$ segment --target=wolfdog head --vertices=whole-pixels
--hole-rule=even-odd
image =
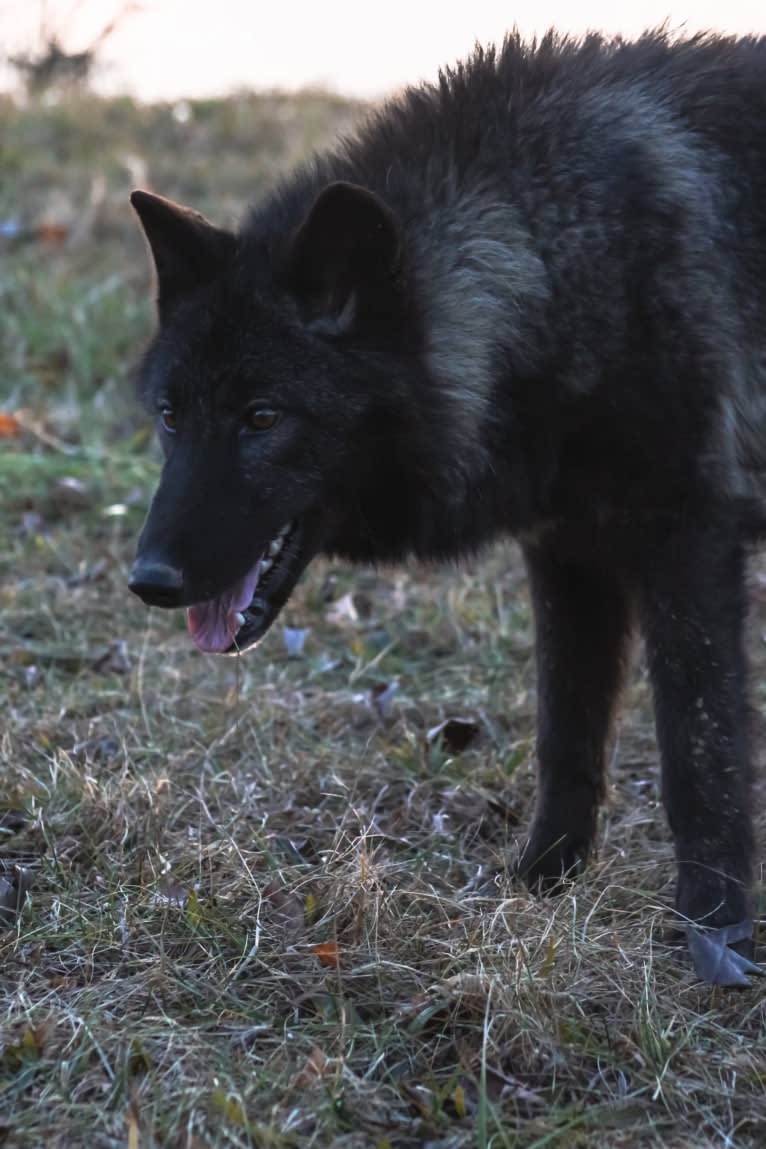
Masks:
[[[439,436],[437,398],[422,356],[423,326],[416,304],[401,229],[388,207],[371,191],[338,180],[309,195],[303,212],[279,198],[237,234],[215,227],[198,214],[145,191],[131,196],[153,255],[158,289],[158,329],[139,367],[139,389],[156,424],[165,457],[161,479],[141,535],[129,585],[146,603],[164,607],[187,606],[190,633],[201,650],[235,653],[258,641],[276,617],[311,558],[321,550],[358,560],[394,559],[417,547],[429,520],[426,504],[439,485],[438,468],[428,464]]]

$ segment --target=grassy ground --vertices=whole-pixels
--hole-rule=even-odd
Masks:
[[[533,684],[528,596],[516,550],[502,546],[469,571],[356,572],[320,564],[307,577],[284,621],[308,632],[302,652],[289,656],[281,628],[243,661],[206,658],[190,647],[181,617],[146,610],[125,591],[126,569],[157,469],[157,457],[130,396],[128,366],[151,323],[144,250],[125,203],[130,185],[145,182],[225,220],[306,148],[349,122],[350,108],[319,96],[191,104],[172,111],[93,101],[22,110],[0,103],[0,218],[58,225],[25,242],[0,241],[1,414],[0,423],[0,762],[0,863],[25,867],[32,889],[23,913],[0,933],[0,1142],[17,1147],[378,1147],[750,1147],[766,1143],[766,1010],[762,985],[739,993],[703,989],[671,942],[672,853],[662,811],[646,678],[639,662],[632,678],[597,858],[587,876],[556,900],[536,901],[512,882],[509,869],[533,801]],[[756,567],[752,619],[753,701],[764,709],[766,616]],[[428,739],[434,725],[459,716],[476,725],[461,729]]]

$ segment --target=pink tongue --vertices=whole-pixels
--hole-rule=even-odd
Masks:
[[[261,562],[260,558],[254,567],[236,584],[217,598],[209,601],[191,606],[187,611],[187,624],[190,635],[198,648],[203,652],[221,653],[229,649],[240,627],[236,616],[250,605],[258,582]]]

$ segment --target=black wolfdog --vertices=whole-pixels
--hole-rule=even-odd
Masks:
[[[766,474],[766,39],[696,38],[681,42],[653,32],[633,43],[548,36],[530,47],[515,36],[387,105],[352,139],[298,171],[255,208],[237,235],[213,226],[196,213],[143,191],[131,197],[154,255],[159,288],[159,331],[143,360],[139,383],[166,452],[164,471],[140,540],[129,587],[150,605],[189,608],[189,631],[203,651],[243,651],[265,634],[311,558],[321,551],[357,562],[454,558],[506,533],[520,539],[528,564],[536,622],[539,709],[537,809],[519,869],[532,885],[554,886],[589,854],[604,786],[605,752],[634,616],[643,630],[654,691],[666,806],[679,862],[677,903],[698,973],[715,984],[743,984],[753,967],[748,901],[753,855],[743,642],[745,546],[761,523]]]

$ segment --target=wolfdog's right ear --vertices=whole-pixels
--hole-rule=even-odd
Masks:
[[[395,290],[395,275],[401,255],[401,228],[392,211],[376,194],[366,188],[338,180],[328,185],[319,193],[294,238],[289,263],[288,279],[291,289],[303,301],[315,329],[338,335],[346,333],[363,311],[381,320]]]
[[[221,265],[234,248],[235,238],[230,232],[217,228],[200,214],[153,193],[137,190],[131,194],[130,201],[138,216],[150,248],[157,274],[158,288],[158,306],[161,319],[165,317],[178,299],[214,277]]]

